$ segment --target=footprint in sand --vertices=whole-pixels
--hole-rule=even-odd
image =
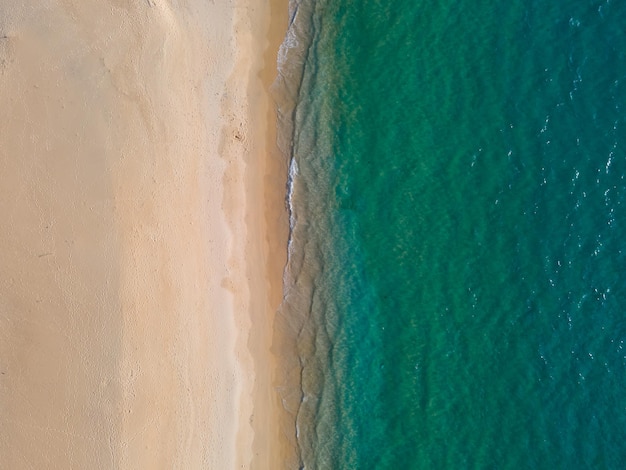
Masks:
[[[4,74],[10,65],[13,61],[13,52],[12,41],[8,36],[4,34],[0,34],[0,75],[4,75]]]

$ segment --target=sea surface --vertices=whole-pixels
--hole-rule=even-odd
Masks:
[[[288,194],[291,230],[282,314],[290,318],[300,373],[295,428],[301,469],[626,469],[626,2],[615,0],[439,0],[291,0],[291,27],[279,54],[280,90],[287,99],[280,107],[281,143],[291,161]]]

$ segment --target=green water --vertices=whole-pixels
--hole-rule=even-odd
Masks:
[[[291,66],[304,72],[287,76],[287,87],[297,103],[287,134],[297,169],[291,186],[292,234],[285,289],[287,314],[299,319],[296,354],[303,369],[297,430],[302,467],[313,469],[552,469],[623,468],[626,464],[626,302],[625,209],[626,3],[614,1],[497,1],[319,0],[301,2],[292,21]]]

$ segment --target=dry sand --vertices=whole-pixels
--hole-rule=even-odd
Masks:
[[[285,167],[274,146],[274,113],[266,92],[275,72],[275,54],[287,17],[285,2],[186,0],[0,0],[0,351],[0,469],[283,469],[288,452],[276,419],[280,409],[274,383],[277,364],[270,353],[273,314],[280,300],[280,284],[287,232],[283,202]]]

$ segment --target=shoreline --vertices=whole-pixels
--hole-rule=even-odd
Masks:
[[[273,350],[275,313],[282,299],[282,272],[286,257],[287,224],[284,203],[286,164],[276,145],[276,114],[269,90],[276,74],[276,55],[288,24],[286,0],[274,0],[263,9],[243,1],[220,6],[195,0],[175,6],[161,0],[139,3],[82,1],[48,2],[35,6],[0,0],[0,102],[8,112],[0,123],[3,132],[0,159],[6,183],[0,213],[10,224],[0,233],[6,270],[0,281],[0,328],[6,340],[0,347],[0,466],[48,468],[282,468],[292,452],[279,424],[283,410],[276,390],[280,360]]]
[[[280,402],[275,390],[276,371],[280,362],[271,351],[275,314],[282,298],[282,273],[286,258],[285,252],[287,229],[285,222],[283,158],[276,144],[276,111],[269,90],[276,76],[276,55],[286,27],[286,9],[280,10],[284,0],[275,0],[260,11],[249,9],[234,20],[238,45],[234,68],[226,88],[237,89],[242,101],[230,100],[224,108],[224,115],[234,115],[233,109],[243,109],[249,120],[225,128],[220,145],[225,158],[230,159],[235,155],[244,156],[242,161],[229,163],[225,179],[236,179],[243,189],[243,200],[233,195],[225,201],[231,233],[244,233],[245,255],[234,267],[247,282],[248,291],[239,296],[235,310],[243,313],[237,317],[237,355],[244,368],[242,409],[239,413],[237,468],[249,461],[253,469],[284,468],[286,449],[276,421],[280,413]]]

